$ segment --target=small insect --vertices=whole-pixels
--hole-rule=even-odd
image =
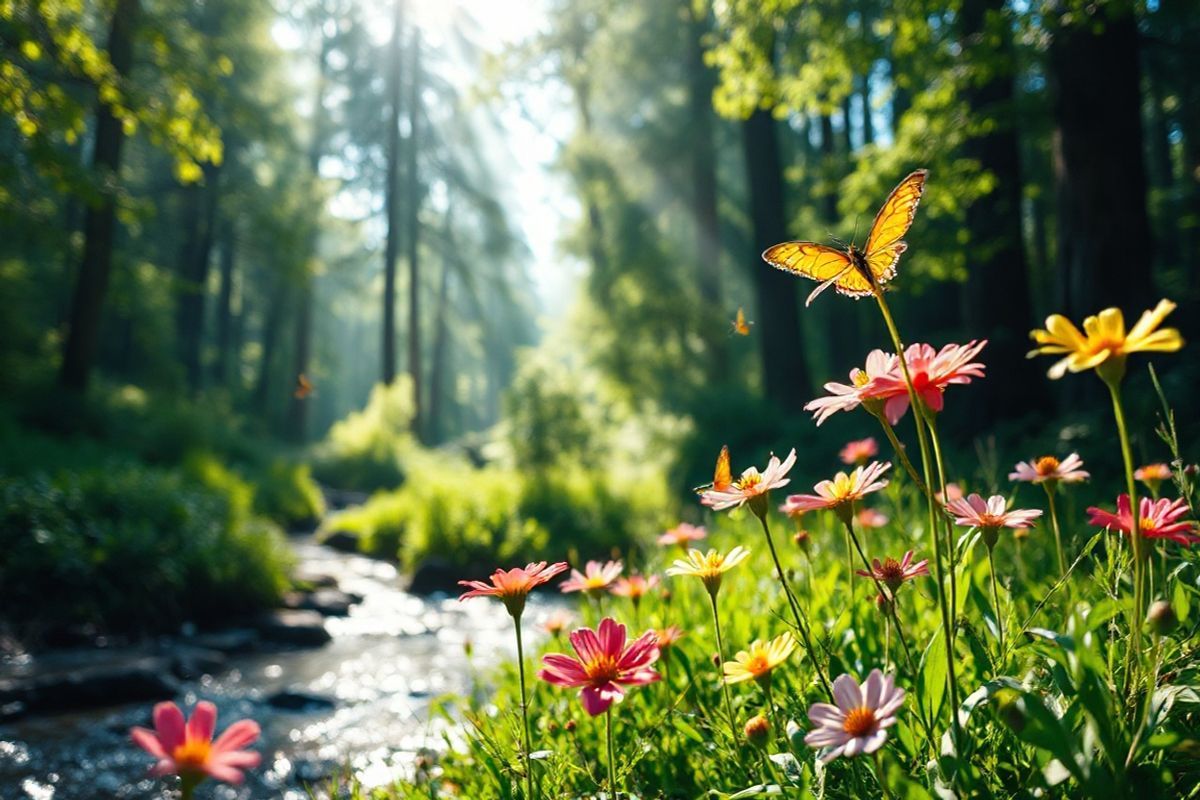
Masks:
[[[755,324],[746,320],[744,309],[740,306],[737,311],[736,318],[732,323],[732,329],[733,333],[743,336],[748,336],[751,332],[751,326]]]
[[[793,241],[777,244],[765,250],[761,257],[773,267],[801,275],[820,282],[806,300],[806,306],[832,284],[842,294],[856,298],[874,294],[895,276],[899,259],[908,247],[903,238],[912,223],[923,192],[928,171],[920,168],[903,179],[890,194],[875,217],[864,248],[860,251],[852,242],[844,250],[811,242]]]
[[[314,388],[310,380],[302,373],[297,376],[296,385],[293,392],[293,396],[297,399],[305,399],[313,394]]]
[[[699,494],[709,490],[723,491],[729,488],[732,484],[729,449],[727,445],[722,447],[716,462],[713,481],[709,484],[696,487],[693,491]]]

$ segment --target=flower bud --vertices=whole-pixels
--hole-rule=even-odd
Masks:
[[[766,746],[770,737],[770,725],[768,719],[760,713],[746,721],[744,728],[744,734],[746,738],[752,745],[762,748]]]
[[[719,653],[714,652],[711,656],[711,660],[714,666],[720,667],[722,663],[721,657]]]
[[[807,553],[809,551],[811,543],[811,538],[809,532],[804,529],[798,529],[793,535],[793,540],[797,546]]]
[[[1159,600],[1151,605],[1147,615],[1146,622],[1147,628],[1155,635],[1167,635],[1174,631],[1178,623],[1178,618],[1171,605],[1167,601]]]
[[[892,600],[881,593],[876,595],[875,602],[877,607],[881,613],[886,615],[891,613]]]
[[[570,719],[564,724],[564,729],[568,732],[574,732],[577,726],[575,719]]]

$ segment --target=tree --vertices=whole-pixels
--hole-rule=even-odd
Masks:
[[[382,334],[382,381],[389,385],[394,381],[397,368],[396,341],[396,263],[398,258],[400,237],[399,178],[400,145],[401,75],[402,0],[393,0],[393,28],[389,46],[387,131],[386,148],[387,169],[384,189],[387,226],[384,260],[384,274]]]
[[[419,28],[413,28],[411,48],[411,64],[409,72],[409,135],[406,143],[407,227],[406,245],[409,270],[408,344],[408,369],[412,383],[414,411],[411,428],[419,439],[422,432],[422,388],[424,384],[422,368],[420,296],[421,292],[419,256],[420,252],[420,218],[422,187],[418,166],[418,151],[422,141],[419,132],[421,124],[421,38]]]

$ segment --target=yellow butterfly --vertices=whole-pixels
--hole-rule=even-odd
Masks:
[[[732,479],[730,457],[728,445],[722,447],[717,460],[714,471],[714,478],[712,483],[696,487],[693,491],[700,494],[708,490],[723,491],[729,488],[733,483]]]
[[[736,318],[732,325],[733,332],[739,335],[748,336],[751,332],[750,327],[755,323],[747,321],[742,307],[738,307]]]
[[[795,241],[778,244],[765,250],[761,257],[770,265],[821,282],[806,300],[806,306],[832,284],[838,292],[855,298],[871,295],[894,277],[900,256],[907,248],[907,244],[902,240],[912,223],[923,192],[928,170],[919,169],[907,176],[891,193],[875,217],[864,248],[860,251],[853,243],[843,250],[811,242]]]
[[[313,393],[314,389],[313,385],[309,379],[303,374],[298,374],[296,384],[293,395],[296,399],[306,399]]]

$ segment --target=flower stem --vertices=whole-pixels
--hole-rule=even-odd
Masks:
[[[614,799],[617,798],[616,769],[614,751],[612,723],[612,709],[611,705],[606,710],[606,732],[607,748],[609,783],[609,790]]]
[[[524,738],[524,754],[526,786],[526,797],[533,800],[533,781],[531,759],[532,750],[530,729],[528,715],[528,706],[524,659],[523,654],[523,643],[520,616],[514,616],[514,624],[516,633],[518,656],[519,677],[521,697],[521,708]]]
[[[1059,522],[1056,509],[1056,491],[1052,487],[1050,482],[1043,483],[1048,499],[1048,508],[1052,529],[1055,537],[1057,556],[1060,572],[1060,576],[1066,574],[1066,563]]]
[[[998,592],[996,571],[994,566],[993,551],[994,548],[989,546],[987,549],[989,569],[991,578],[991,584],[998,635],[998,668],[1003,661],[1004,657],[1004,623],[1000,608],[1000,602]]]
[[[883,796],[887,800],[892,800],[893,796],[888,786],[882,762],[881,751],[877,749],[873,755],[876,777]]]
[[[1140,664],[1141,644],[1141,624],[1145,609],[1143,564],[1139,518],[1140,504],[1137,496],[1131,447],[1117,377],[1103,380],[1109,390],[1124,463],[1126,483],[1131,513],[1131,523],[1130,542],[1133,564],[1134,604],[1130,618],[1130,630],[1132,646],[1128,652],[1126,686],[1137,686],[1128,673]]]
[[[785,572],[779,559],[765,515],[760,515],[759,519],[781,584],[789,604],[796,626],[800,633],[820,681],[827,694],[832,695],[832,689],[813,645],[809,629],[803,619],[797,602],[788,583]]]
[[[899,333],[881,288],[876,287],[873,293],[895,347],[914,413],[914,422],[921,454],[928,513],[928,527],[934,550],[934,559],[939,606],[942,620],[943,635],[946,642],[947,672],[947,687],[950,700],[953,734],[956,744],[960,744],[962,740],[957,710],[959,706],[956,667],[953,643],[952,611],[947,605],[940,537],[937,528],[938,505],[933,490],[932,463],[929,453],[929,444],[918,410],[920,401],[912,382]]]
[[[737,726],[728,686],[724,679],[721,665],[725,660],[725,653],[716,596],[714,591],[710,596],[713,618],[718,650],[718,658],[721,663],[717,665],[718,679],[721,685],[727,714],[730,726],[731,737],[735,750],[738,744]]]
[[[957,579],[957,569],[958,563],[953,528],[948,517],[944,515],[938,515],[939,521],[943,523],[948,557],[950,592],[950,606],[952,613],[957,613],[958,604]],[[923,417],[929,430],[936,468],[937,488],[945,499],[945,489],[946,483],[944,462],[941,449],[935,414],[922,411]],[[948,640],[951,649],[953,645],[953,639]]]
[[[899,441],[893,427],[882,414],[876,415],[889,441],[897,458],[906,472],[914,482],[922,494],[927,494],[927,489],[925,483],[920,477],[908,456],[905,448]]]

